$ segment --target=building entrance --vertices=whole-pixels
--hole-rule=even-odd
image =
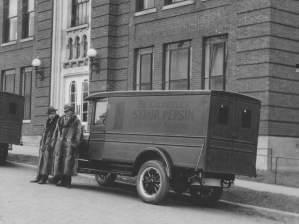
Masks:
[[[73,105],[75,109],[75,112],[82,123],[84,127],[84,130],[86,130],[88,113],[88,101],[84,100],[88,95],[89,87],[88,75],[83,75],[85,76],[73,76],[65,77],[64,80],[64,102]]]

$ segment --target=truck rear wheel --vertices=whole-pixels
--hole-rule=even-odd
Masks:
[[[206,186],[199,188],[200,189],[192,188],[190,189],[190,193],[193,199],[193,202],[200,205],[204,205],[211,206],[215,205],[222,195],[223,189],[222,187],[211,187]]]
[[[116,178],[116,174],[104,172],[100,172],[100,173],[95,174],[95,178],[97,182],[100,186],[109,186],[113,184]]]
[[[138,194],[143,201],[148,203],[157,204],[161,203],[167,195],[169,190],[169,179],[167,175],[166,169],[164,165],[161,161],[154,160],[150,160],[152,161],[145,162],[141,167],[138,173],[137,182],[137,190]]]
[[[8,154],[8,144],[6,144],[0,143],[0,165],[4,165],[6,161]]]

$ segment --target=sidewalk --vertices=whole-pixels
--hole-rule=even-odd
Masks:
[[[291,196],[298,197],[299,199],[299,188],[288,187],[279,185],[268,184],[251,181],[242,180],[236,179],[234,185],[234,186],[249,189],[254,191],[263,192],[267,192],[277,194],[282,194],[287,196]],[[15,146],[14,144],[12,151],[9,151],[9,155],[8,159],[12,158],[13,156],[13,159],[21,162],[28,161],[32,163],[30,164],[36,164],[38,156],[38,147],[34,146]]]

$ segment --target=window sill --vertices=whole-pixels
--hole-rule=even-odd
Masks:
[[[28,38],[21,39],[20,42],[25,42],[34,40],[34,38],[32,37],[26,37]]]
[[[17,43],[16,41],[9,41],[11,42],[2,43],[1,45],[2,47],[7,46],[13,45]]]
[[[150,9],[146,9],[142,11],[136,12],[135,12],[134,16],[140,16],[148,14],[157,12],[157,9],[156,8],[152,8]]]
[[[185,0],[187,1],[177,2],[179,3],[174,3],[167,5],[164,6],[163,5],[162,10],[165,10],[179,7],[189,5],[194,4],[194,0]]]
[[[23,120],[23,124],[30,124],[31,122],[31,120]]]
[[[77,30],[87,28],[89,27],[89,24],[82,24],[84,25],[80,25],[73,27],[67,28],[66,31],[68,32]]]

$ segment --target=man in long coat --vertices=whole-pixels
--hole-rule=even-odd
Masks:
[[[46,124],[45,130],[44,131],[40,142],[39,153],[39,159],[38,164],[37,175],[35,179],[30,182],[37,182],[40,184],[45,184],[47,180],[52,168],[53,156],[52,157],[55,144],[55,140],[54,133],[59,117],[56,113],[56,109],[54,107],[50,106],[48,109],[48,118]]]
[[[64,115],[60,117],[60,118],[57,124],[56,131],[56,135],[57,141],[55,146],[54,155],[55,159],[54,160],[54,175],[53,182],[59,186],[63,186],[70,187],[71,185],[71,178],[74,173],[77,154],[77,149],[80,143],[82,131],[81,128],[81,122],[74,113],[74,107],[68,104],[64,106]]]

